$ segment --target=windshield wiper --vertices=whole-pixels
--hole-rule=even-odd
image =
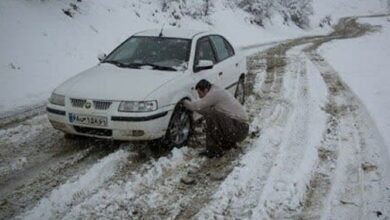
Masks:
[[[178,70],[172,67],[165,66],[161,66],[156,64],[150,63],[130,63],[132,64],[127,64],[123,67],[138,68],[142,66],[149,66],[153,67],[153,69],[161,70],[172,71],[176,71]]]
[[[142,66],[150,66],[154,69],[161,70],[172,71],[176,71],[178,70],[172,67],[165,66],[161,66],[156,64],[150,63],[135,63],[125,64],[121,62],[114,60],[107,60],[102,62],[103,63],[108,63],[113,64],[119,67],[124,68],[137,68],[137,69],[141,67]]]
[[[108,60],[101,62],[104,63],[109,63],[115,65],[119,67],[125,67],[126,65],[118,61],[114,60]]]

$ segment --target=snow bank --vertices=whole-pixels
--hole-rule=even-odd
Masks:
[[[390,57],[390,22],[389,18],[374,18],[369,19],[361,19],[360,22],[368,22],[372,24],[383,26],[382,30],[376,33],[372,33],[361,38],[336,41],[325,45],[320,48],[320,52],[338,72],[341,76],[362,101],[371,115],[383,137],[388,147],[388,151],[390,152],[390,118],[390,98],[389,100],[390,89],[389,85],[390,77],[389,73],[390,65],[389,61]]]

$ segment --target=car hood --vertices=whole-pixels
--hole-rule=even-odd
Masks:
[[[144,69],[140,69],[120,68],[111,64],[100,64],[83,72],[68,80],[58,87],[55,92],[59,94],[64,94],[69,97],[103,100],[135,100],[133,101],[143,100],[149,94],[168,82],[179,76],[182,72],[152,70]]]

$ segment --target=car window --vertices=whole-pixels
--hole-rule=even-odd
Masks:
[[[135,64],[139,65],[144,64],[149,64],[181,70],[188,64],[191,41],[192,40],[176,38],[154,37],[149,37],[137,36],[129,39],[113,51],[103,62],[119,62],[123,66],[130,66]]]
[[[225,44],[229,54],[229,56],[233,56],[235,53],[233,48],[229,42],[228,41],[224,39]]]
[[[210,37],[211,41],[212,41],[214,46],[216,50],[218,61],[222,61],[231,56],[228,49],[224,39],[222,37],[215,35],[211,36]]]
[[[196,53],[195,58],[195,64],[196,66],[199,62],[199,60],[210,60],[214,63],[216,63],[216,60],[215,55],[209,40],[207,37],[205,37],[198,40]]]
[[[123,43],[120,47],[112,52],[113,53],[109,55],[110,58],[120,60],[120,61],[123,60],[127,59],[133,55],[139,44],[141,40],[140,38],[131,38]]]

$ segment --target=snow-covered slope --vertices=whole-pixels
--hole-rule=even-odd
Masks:
[[[31,1],[0,1],[0,27],[1,33],[0,48],[2,52],[0,56],[1,88],[0,103],[0,112],[9,111],[15,108],[33,104],[44,101],[56,85],[73,75],[97,63],[96,57],[99,52],[108,51],[132,33],[145,27],[151,27],[152,23],[138,18],[124,3],[126,1],[116,1],[113,8],[108,1],[100,1],[82,8],[73,18],[66,16],[61,10],[69,7],[66,1],[49,1],[45,2]]]

